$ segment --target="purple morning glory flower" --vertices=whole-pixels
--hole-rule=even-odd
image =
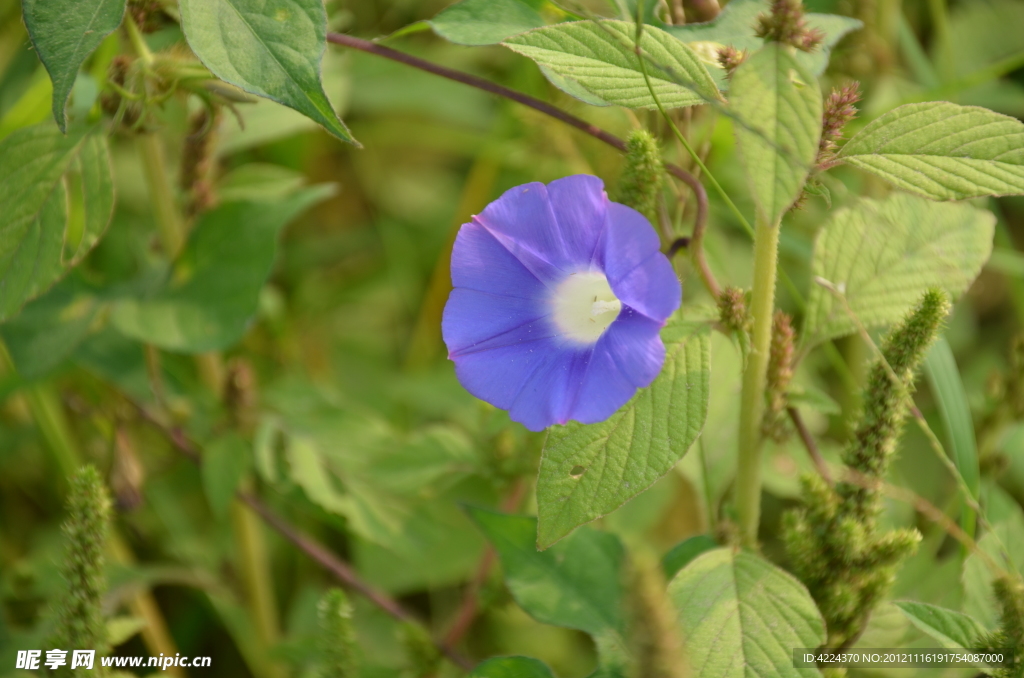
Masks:
[[[535,431],[573,419],[586,424],[605,420],[659,374],[666,352],[658,332],[681,303],[681,286],[667,258],[659,250],[659,238],[646,218],[631,208],[609,201],[599,177],[576,175],[545,184],[533,182],[509,190],[459,230],[451,257],[452,291],[444,311],[441,329],[460,383],[475,396],[509,412],[512,419]]]

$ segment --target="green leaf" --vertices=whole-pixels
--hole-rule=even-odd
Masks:
[[[731,0],[723,9],[716,18],[708,22],[665,27],[666,31],[708,57],[707,62],[714,63],[713,56],[720,47],[729,46],[754,52],[760,49],[766,42],[753,34],[758,16],[770,11],[770,0]],[[823,73],[829,61],[831,50],[840,39],[863,25],[859,20],[839,15],[808,13],[805,17],[808,25],[821,31],[826,36],[823,45],[811,52],[798,51],[794,56],[807,72],[818,75]],[[723,72],[716,65],[713,70],[716,74]]]
[[[656,105],[643,76],[635,50],[635,25],[625,21],[606,20],[569,22],[532,30],[505,40],[502,44],[526,56],[560,76],[569,79],[591,95],[609,103],[627,107],[653,109]],[[648,26],[643,33],[642,42],[652,86],[665,108],[690,106],[721,100],[717,86],[698,56],[689,48],[660,29]]]
[[[545,552],[536,549],[537,520],[531,517],[502,514],[488,510],[470,507],[466,510],[498,552],[508,589],[522,608],[540,622],[581,630],[596,636],[622,632],[624,627],[621,575],[624,552],[622,545],[614,535],[586,528]]]
[[[481,663],[469,674],[469,678],[555,678],[550,669],[542,662],[533,658],[517,656],[501,657],[489,659]]]
[[[545,21],[539,10],[546,4],[546,0],[463,0],[444,9],[428,23],[438,35],[456,44],[476,46],[497,44],[514,35],[545,25]]]
[[[661,373],[649,387],[642,389],[624,406],[604,422],[588,425],[572,422],[565,426],[555,426],[549,429],[540,464],[537,489],[539,521],[538,547],[546,548],[583,524],[609,513],[645,490],[666,473],[684,456],[701,431],[707,414],[710,382],[710,325],[674,320],[662,331],[662,338],[666,346],[666,359]]]
[[[973,420],[966,393],[952,350],[944,336],[940,336],[926,354],[923,366],[937,404],[946,436],[947,448],[954,464],[976,502],[980,498],[980,473]],[[977,518],[973,509],[963,502],[960,523],[967,533],[973,535]]]
[[[662,557],[662,566],[666,579],[670,580],[682,569],[694,559],[705,552],[719,547],[717,543],[711,536],[701,534],[691,537],[676,545]]]
[[[807,345],[857,331],[850,312],[866,327],[885,325],[900,320],[930,287],[940,287],[956,299],[967,289],[978,274],[991,251],[995,218],[990,212],[962,204],[941,204],[903,194],[894,194],[882,201],[861,199],[849,207],[835,211],[817,235],[811,267],[812,276],[827,281],[845,294],[846,306],[830,291],[819,285],[811,285],[803,334]]]
[[[282,228],[301,212],[332,194],[333,186],[312,187],[278,203],[250,202],[226,203],[203,215],[191,234],[185,249],[175,262],[167,283],[152,295],[121,300],[113,307],[112,320],[116,327],[126,335],[168,350],[193,353],[226,349],[240,339],[257,309],[259,295],[273,264],[278,236]]]
[[[253,460],[251,452],[246,442],[236,434],[230,433],[217,438],[205,447],[201,467],[203,488],[213,513],[219,519],[225,519],[229,508],[239,484],[252,468]]]
[[[826,415],[842,415],[842,407],[828,393],[816,387],[805,384],[793,384],[787,394],[790,405],[798,407],[802,406]]]
[[[147,626],[146,620],[138,617],[123,616],[119,616],[108,619],[106,623],[107,641],[112,647],[116,647],[122,644],[134,636]]]
[[[993,629],[998,625],[999,615],[992,589],[993,574],[986,560],[976,553],[971,553],[964,562],[962,577],[964,592],[963,606],[964,612],[976,619],[986,628]],[[997,565],[1012,575],[1024,574],[1024,520],[1016,513],[1011,519],[996,525],[978,540],[979,549],[989,556]]]
[[[43,293],[94,246],[110,221],[114,205],[113,182],[105,137],[91,134],[64,136],[48,123],[19,130],[0,142],[0,202],[4,212],[0,216],[0,321],[11,317],[27,301]]]
[[[242,165],[226,174],[218,184],[218,196],[221,202],[249,201],[258,202],[277,201],[293,195],[305,185],[305,175],[298,171],[278,165],[251,162]]]
[[[264,425],[258,461],[261,474],[277,477],[276,446],[265,441],[279,432],[284,438],[285,475],[312,501],[326,511],[345,518],[351,531],[357,538],[354,551],[357,564],[369,582],[397,593],[425,586],[448,586],[463,580],[475,570],[484,542],[456,503],[460,501],[491,502],[495,500],[490,484],[476,481],[482,466],[478,451],[465,433],[452,425],[434,425],[402,434],[375,413],[352,404],[339,404],[332,395],[303,382],[290,380],[264,391],[263,398],[277,417]],[[434,558],[436,553],[445,553],[445,559]]]
[[[933,605],[914,601],[895,601],[894,603],[917,628],[939,641],[944,648],[953,649],[969,649],[975,647],[980,637],[986,633],[985,629],[977,620],[963,613]]]
[[[872,173],[900,188],[934,200],[953,200],[1024,193],[1024,124],[1017,119],[975,106],[963,106],[947,102],[928,102],[900,106],[884,114],[866,126],[849,140],[838,155],[839,160]]]
[[[127,0],[23,0],[22,4],[24,20],[34,47],[49,74],[53,84],[53,116],[62,132],[66,132],[67,120],[65,109],[80,67],[107,36],[120,26],[125,10]]]
[[[639,5],[639,0],[609,0],[609,3],[618,14],[620,18],[626,21],[635,21],[637,17],[637,12]],[[663,28],[666,24],[657,17],[657,12],[659,3],[658,0],[648,0],[643,7],[643,23]]]
[[[18,374],[27,379],[37,379],[45,376],[63,362],[87,336],[102,304],[90,290],[72,275],[45,294],[27,305],[17,316],[0,326],[0,332]]]
[[[744,678],[748,676],[770,676],[782,678],[820,675],[817,668],[794,668],[793,663],[793,648],[817,648],[826,638],[824,621],[808,592],[798,580],[769,562],[750,553],[724,548],[706,552],[678,573],[669,585],[668,594],[677,611],[680,630],[684,636],[692,673],[695,678]]]
[[[347,515],[351,508],[349,500],[338,489],[332,481],[326,460],[321,453],[315,441],[305,436],[290,436],[287,442],[286,449],[290,477],[305,493],[311,501],[327,511],[341,515]]]
[[[290,107],[309,117],[341,140],[358,145],[332,107],[321,84],[321,63],[326,46],[326,11],[322,0],[180,0],[179,5],[183,29],[188,43],[198,57],[216,76],[253,94],[271,99]]]
[[[739,154],[758,210],[768,223],[775,223],[800,195],[810,169],[817,156],[822,116],[822,99],[816,79],[800,66],[788,49],[777,43],[769,43],[746,59],[733,74],[730,90],[730,107],[735,116],[734,124]]]

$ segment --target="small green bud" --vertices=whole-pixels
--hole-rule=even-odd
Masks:
[[[66,543],[65,554],[60,569],[66,588],[57,606],[54,647],[62,649],[95,649],[98,655],[107,654],[107,634],[101,601],[107,589],[105,574],[105,546],[110,527],[111,511],[111,500],[98,472],[92,465],[82,468],[71,477],[67,502],[68,518],[63,527]],[[84,669],[71,670],[66,664],[57,674],[68,676],[87,673]]]
[[[324,678],[355,678],[360,674],[356,651],[356,641],[353,623],[353,608],[344,591],[338,588],[330,589],[322,598],[318,606],[319,636],[319,644],[325,658],[320,674]]]
[[[731,78],[736,69],[745,61],[748,55],[747,50],[739,50],[731,46],[723,46],[717,51],[716,56],[719,65],[725,70],[727,78]]]
[[[914,554],[923,537],[917,529],[900,529],[889,532],[882,536],[871,546],[867,555],[871,562],[880,565],[894,565]]]
[[[823,107],[822,133],[820,138],[818,159],[819,163],[832,158],[838,146],[837,141],[842,138],[844,127],[857,116],[857,110],[855,104],[861,99],[860,86],[856,80],[844,86],[833,88]]]
[[[615,192],[614,200],[635,209],[646,217],[653,225],[658,222],[657,209],[663,183],[664,166],[657,140],[646,130],[636,129],[627,138],[626,165]]]
[[[746,331],[750,322],[745,293],[741,289],[729,286],[724,289],[717,300],[719,311],[720,323],[729,331]]]

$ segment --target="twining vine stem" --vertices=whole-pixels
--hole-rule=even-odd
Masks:
[[[334,32],[326,34],[329,42],[379,56],[515,101],[563,122],[625,153],[628,147],[624,140],[551,104],[471,74],[448,68],[364,39]],[[718,288],[704,260],[702,247],[703,237],[706,230],[708,211],[708,199],[706,191],[698,178],[681,167],[665,162],[666,171],[687,185],[693,192],[696,198],[696,212],[693,233],[689,241],[691,253],[705,283],[712,294],[717,295]]]

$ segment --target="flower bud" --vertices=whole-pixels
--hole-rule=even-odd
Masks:
[[[756,35],[767,40],[785,44],[806,52],[810,52],[822,43],[825,37],[823,33],[817,29],[808,27],[804,18],[804,9],[801,0],[774,0],[769,14],[764,14],[759,17],[756,27]]]
[[[626,166],[620,179],[614,200],[633,208],[645,216],[653,224],[658,223],[658,203],[663,183],[664,166],[657,140],[647,130],[637,129],[630,133],[627,139]]]

